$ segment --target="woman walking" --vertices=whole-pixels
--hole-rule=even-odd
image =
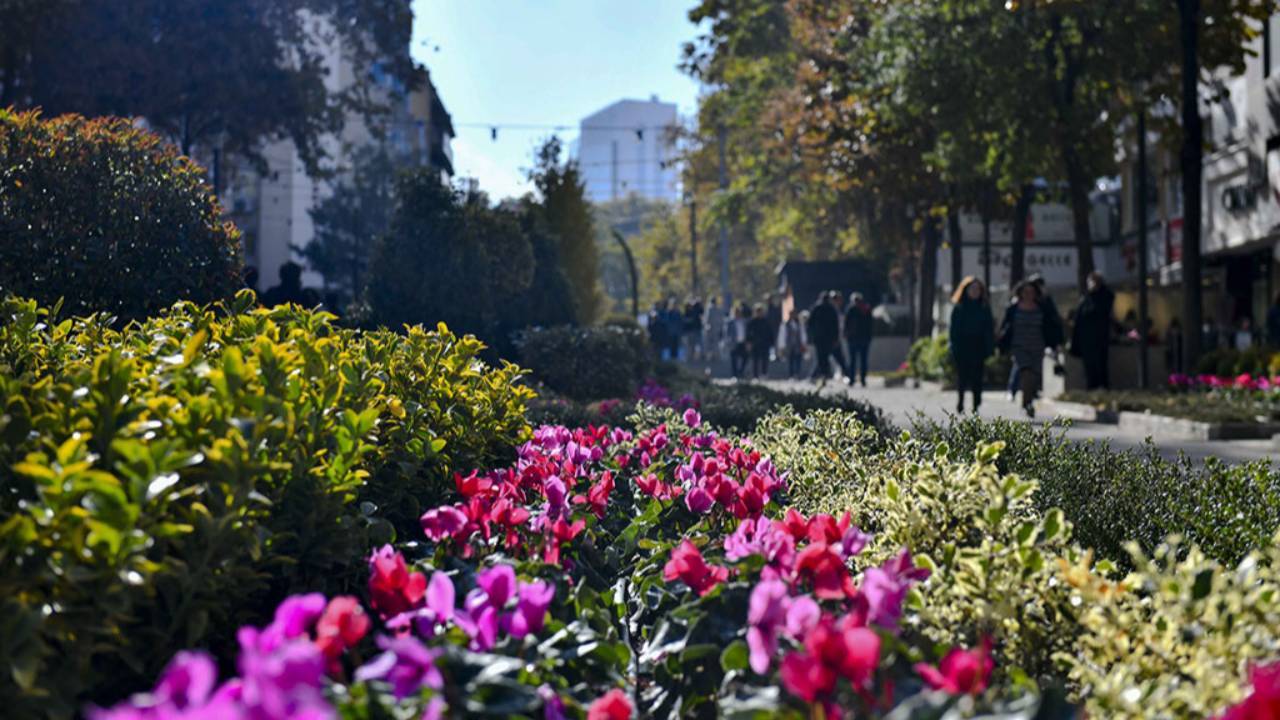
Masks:
[[[1029,417],[1034,417],[1034,401],[1040,387],[1045,350],[1061,345],[1061,331],[1059,321],[1041,300],[1040,293],[1036,286],[1028,282],[1022,282],[1016,289],[1017,302],[1010,306],[1006,312],[1000,329],[999,342],[1001,349],[1012,356],[1014,368],[1022,394],[1022,407]]]
[[[957,372],[958,401],[957,413],[963,413],[965,392],[972,391],[972,411],[976,414],[981,404],[985,361],[995,351],[994,322],[989,305],[986,289],[982,282],[969,275],[961,281],[952,297],[953,309],[951,315],[949,331],[950,350]]]
[[[773,329],[768,320],[767,309],[764,304],[756,304],[753,310],[753,316],[748,325],[747,332],[752,364],[752,371],[754,379],[758,379],[762,376],[768,377],[770,354],[775,336]]]
[[[788,377],[794,379],[799,378],[808,342],[805,330],[805,315],[803,311],[793,309],[788,320],[779,329],[777,341],[779,354],[787,359],[788,365]]]

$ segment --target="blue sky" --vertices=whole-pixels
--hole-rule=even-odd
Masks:
[[[697,30],[686,17],[695,0],[415,0],[414,57],[427,66],[458,131],[453,144],[456,175],[478,177],[482,188],[495,199],[522,194],[529,189],[524,172],[532,165],[532,151],[552,130],[499,130],[497,142],[490,139],[490,129],[467,124],[513,124],[572,125],[575,129],[558,133],[567,145],[575,137],[578,120],[621,98],[645,99],[656,93],[663,101],[676,102],[683,117],[695,111],[698,85],[677,69],[681,45],[695,36]]]

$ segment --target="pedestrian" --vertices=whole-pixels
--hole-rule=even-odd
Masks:
[[[783,313],[781,304],[776,294],[770,293],[766,295],[766,315],[770,328],[772,337],[777,337],[783,322]]]
[[[840,295],[833,291],[821,295],[811,311],[807,330],[810,339],[814,346],[817,363],[813,374],[814,378],[827,379],[831,377],[832,371],[830,360],[833,355],[842,367],[844,363],[836,353],[838,345],[840,320],[833,295]]]
[[[1040,388],[1045,351],[1061,345],[1061,320],[1053,317],[1034,284],[1029,281],[1018,284],[1015,292],[1016,302],[1007,309],[1000,328],[999,341],[1001,349],[1011,355],[1015,374],[1022,397],[1022,407],[1029,417],[1035,417],[1034,402]]]
[[[710,300],[704,315],[704,351],[711,359],[718,360],[723,357],[725,337],[726,314],[717,297],[713,296]]]
[[[753,310],[753,316],[748,324],[747,330],[748,344],[751,356],[753,377],[759,379],[763,374],[767,379],[773,341],[776,336],[772,329],[768,318],[766,305],[758,303]]]
[[[966,391],[972,392],[972,411],[976,414],[981,404],[985,362],[993,354],[995,343],[993,319],[985,285],[973,276],[967,276],[961,281],[952,297],[953,308],[950,316],[949,335],[950,352],[956,369],[958,394],[957,413],[964,413],[964,400]]]
[[[279,284],[267,290],[262,296],[262,305],[268,308],[290,303],[310,307],[317,303],[309,303],[313,296],[302,287],[301,278],[302,270],[301,266],[293,262],[285,262],[279,269]]]
[[[675,362],[681,360],[681,343],[684,327],[684,316],[674,297],[667,301],[663,316],[665,345],[664,354],[668,360]]]
[[[1280,347],[1280,291],[1277,291],[1272,303],[1266,314],[1266,339],[1268,344],[1273,348]]]
[[[1088,275],[1086,282],[1086,292],[1075,312],[1070,350],[1071,354],[1080,358],[1084,366],[1087,390],[1109,389],[1109,354],[1113,327],[1115,323],[1113,317],[1114,294],[1107,286],[1101,274],[1095,271]]]
[[[1183,333],[1179,318],[1173,318],[1166,333],[1165,351],[1166,355],[1166,364],[1170,374],[1183,374]]]
[[[1046,282],[1040,273],[1033,273],[1025,282],[1035,290],[1038,303],[1045,313],[1046,322],[1049,323],[1051,335],[1056,338],[1062,338],[1064,333],[1062,318],[1052,297],[1047,291]],[[1010,370],[1008,389],[1010,402],[1015,402],[1017,393],[1020,389],[1019,368],[1015,362]],[[1010,307],[1017,305],[1020,299],[1016,289],[1010,299]],[[1061,341],[1052,344],[1055,348]]]
[[[834,352],[838,366],[847,383],[852,383],[852,374],[850,368],[850,360],[846,355],[844,338],[846,337],[845,332],[845,295],[837,290],[833,290],[828,293],[837,315],[838,323],[838,329]]]
[[[872,308],[866,303],[862,294],[854,291],[850,296],[848,309],[845,314],[844,335],[847,346],[848,382],[851,386],[856,380],[860,380],[862,386],[866,388],[869,359],[869,348],[872,340],[873,326]]]
[[[748,309],[744,302],[738,307],[729,325],[731,349],[730,353],[732,376],[739,379],[745,371],[749,359],[748,338]]]
[[[665,334],[666,330],[664,301],[660,301],[654,303],[648,315],[646,324],[649,334],[650,343],[655,358],[662,359],[667,345]]]
[[[703,308],[701,300],[692,296],[686,303],[683,320],[683,334],[686,345],[686,357],[691,361],[697,362],[702,360],[703,352]]]
[[[805,323],[807,319],[802,311],[793,309],[787,321],[780,327],[777,339],[779,355],[786,358],[788,365],[788,377],[794,379],[800,376],[803,361],[808,343],[808,339],[805,330]]]
[[[1254,343],[1251,320],[1248,316],[1242,316],[1238,322],[1238,326],[1234,338],[1234,346],[1236,350],[1243,351],[1252,347]]]

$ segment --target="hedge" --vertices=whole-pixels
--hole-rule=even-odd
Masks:
[[[521,333],[517,340],[520,362],[530,370],[532,378],[556,393],[578,401],[588,401],[615,398],[630,398],[652,368],[652,353],[645,332],[633,323],[586,327],[559,326],[548,328],[532,328]]]
[[[205,170],[154,135],[121,118],[88,119],[73,115],[44,120],[36,112],[16,113],[0,108],[0,281],[0,296],[12,293],[50,305],[60,302],[72,314],[102,312],[125,320],[142,318],[183,299],[203,303],[230,298],[241,286],[242,265],[239,230],[226,221],[212,189],[205,182]]]
[[[70,717],[86,699],[105,703],[136,689],[181,647],[205,647],[227,657],[236,626],[266,620],[265,613],[295,587],[347,592],[359,582],[369,546],[415,530],[420,508],[435,504],[452,482],[452,473],[507,459],[528,431],[522,413],[530,392],[519,385],[517,367],[487,368],[476,359],[481,343],[439,330],[410,329],[405,335],[339,329],[330,315],[293,309],[258,310],[247,290],[226,306],[177,305],[158,317],[113,330],[102,316],[64,318],[30,300],[6,300],[0,318],[0,462],[9,480],[0,508],[0,702],[17,717]]]

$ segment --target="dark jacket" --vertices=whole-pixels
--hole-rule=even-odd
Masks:
[[[753,351],[758,354],[767,354],[768,350],[773,346],[774,334],[767,317],[754,317],[748,322],[747,331],[747,339]]]
[[[1267,343],[1271,346],[1276,347],[1280,347],[1280,305],[1272,305],[1268,310],[1266,317]]]
[[[1076,356],[1092,358],[1105,356],[1109,348],[1113,324],[1114,293],[1109,288],[1101,287],[1085,295],[1075,313],[1071,344],[1071,353]]]
[[[871,307],[864,302],[859,302],[848,309],[845,316],[845,337],[851,344],[860,346],[869,344],[872,338],[873,322]]]
[[[1043,318],[1042,322],[1045,344],[1046,348],[1055,348],[1061,345],[1064,339],[1064,331],[1061,319],[1056,312],[1056,306],[1050,301],[1042,301],[1039,307]],[[1000,350],[1006,353],[1010,352],[1013,340],[1012,330],[1017,309],[1017,303],[1013,303],[1008,307],[1002,320],[997,338],[997,343]]]
[[[949,331],[950,351],[957,366],[976,364],[980,364],[993,354],[995,345],[994,320],[987,303],[966,299],[952,309]]]
[[[839,334],[839,319],[836,309],[831,304],[824,301],[815,305],[810,314],[808,331],[810,339],[816,344],[826,345],[835,343]]]

